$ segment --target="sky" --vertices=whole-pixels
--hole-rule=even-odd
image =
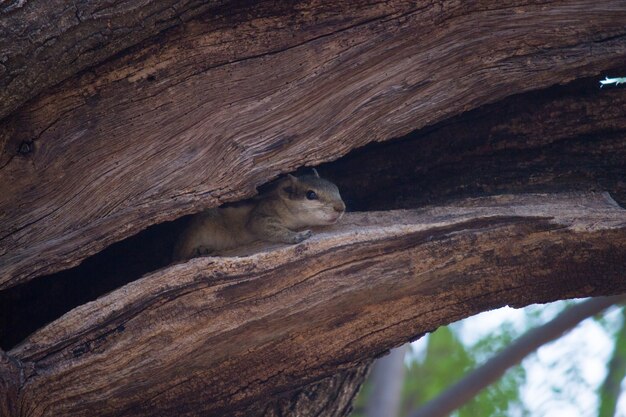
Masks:
[[[613,349],[611,332],[617,331],[621,324],[621,316],[619,308],[612,307],[604,312],[604,327],[595,320],[588,318],[571,331],[555,341],[543,346],[535,353],[530,355],[521,363],[527,374],[526,384],[521,388],[521,396],[532,417],[597,417],[598,403],[596,392],[606,376],[608,362]],[[482,313],[450,325],[465,345],[472,345],[489,333],[497,331],[502,324],[509,321],[520,334],[528,329],[544,323],[555,317],[566,305],[563,300],[555,303],[528,306],[524,309],[515,309],[507,307]],[[426,344],[426,337],[412,343],[417,361],[424,351]],[[626,395],[621,394],[616,417],[626,417]],[[626,386],[622,385],[622,392],[626,391]]]

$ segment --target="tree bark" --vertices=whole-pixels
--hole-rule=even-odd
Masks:
[[[366,376],[369,368],[369,364],[365,364],[340,372],[333,376],[277,399],[262,407],[254,406],[244,412],[239,414],[243,417],[253,417],[257,415],[264,417],[314,417],[318,416],[331,417],[348,417],[352,410],[352,403]],[[262,410],[260,413],[254,410]]]
[[[626,59],[626,3],[616,0],[430,2],[345,0],[333,2],[162,1],[122,2],[83,2],[20,0],[0,3],[0,98],[0,170],[0,290],[14,287],[70,267],[153,224],[255,194],[254,188],[294,168],[333,160],[364,144],[387,140],[438,122],[439,130],[421,145],[396,148],[386,175],[377,177],[373,158],[355,166],[346,158],[336,172],[341,189],[358,209],[412,207],[434,201],[443,206],[429,209],[348,215],[346,223],[298,246],[265,248],[257,255],[196,260],[154,271],[167,263],[165,256],[143,277],[92,301],[65,305],[49,324],[0,357],[0,412],[12,415],[260,415],[344,415],[371,358],[435,327],[507,303],[518,306],[576,296],[624,293],[625,235],[624,212],[600,194],[503,196],[444,206],[446,199],[480,194],[528,191],[528,184],[540,184],[534,191],[562,191],[557,179],[570,168],[552,162],[561,154],[601,187],[581,188],[623,193],[625,107],[617,93],[579,95],[581,101],[523,96],[523,116],[495,127],[485,122],[474,136],[468,134],[476,125],[465,113],[447,124],[452,116],[520,93],[599,74]],[[79,293],[103,277],[84,277]],[[53,26],[41,20],[49,10],[58,17]],[[497,161],[510,169],[504,178],[497,175]],[[66,303],[67,291],[46,294]],[[427,160],[394,159],[410,152]]]
[[[623,89],[599,89],[597,77],[578,80],[567,85],[511,97],[414,132],[399,140],[366,147],[333,162],[318,167],[321,174],[337,183],[349,207],[356,211],[408,208],[447,203],[458,198],[516,192],[561,192],[569,190],[608,191],[622,206],[626,206],[626,140],[626,96]],[[625,66],[615,73],[626,74]]]
[[[212,14],[224,12],[223,5],[236,2],[225,0],[178,0],[108,1],[104,4],[98,1],[40,0],[5,0],[0,3],[0,120],[17,108],[46,89],[87,68],[103,61],[121,51],[184,21],[210,10]]]
[[[69,415],[76,416],[153,415],[204,416],[242,415],[250,406],[355,367],[384,351],[443,325],[487,309],[509,304],[516,307],[570,297],[618,294],[626,291],[626,215],[606,194],[537,194],[473,199],[455,205],[416,210],[348,214],[344,223],[318,232],[312,239],[296,246],[249,247],[249,251],[262,252],[248,256],[198,259],[157,271],[70,312],[37,332],[7,354],[31,370],[19,384],[17,416]]]
[[[24,382],[20,362],[7,355],[4,351],[0,350],[0,416],[13,416],[18,415],[18,406],[17,402],[19,394],[19,386]]]
[[[208,16],[184,24],[70,79],[3,120],[0,130],[0,214],[0,289],[78,264],[84,258],[153,224],[254,194],[254,187],[297,167],[332,160],[366,143],[387,140],[503,97],[602,72],[626,58],[626,6],[623,1],[576,0],[547,2],[523,1],[436,2],[424,4],[398,0],[382,3],[348,0],[329,4],[305,1],[280,8],[274,2],[236,8],[228,18]]]
[[[354,211],[381,210],[418,207],[430,204],[452,204],[457,198],[512,192],[559,192],[568,190],[609,191],[618,202],[626,206],[626,141],[626,96],[620,88],[598,88],[597,78],[588,78],[565,85],[509,98],[418,131],[402,139],[368,146],[338,160],[318,167],[321,174],[337,184],[349,208]],[[28,285],[19,285],[7,291],[0,291],[0,347],[7,350],[35,330],[75,307],[92,300],[152,271],[167,266],[173,243],[184,226],[185,218],[175,222],[160,224],[108,248],[83,262],[78,267],[31,281]],[[626,73],[625,67],[616,73]]]

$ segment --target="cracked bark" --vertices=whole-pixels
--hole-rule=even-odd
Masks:
[[[597,78],[593,77],[539,91],[511,97],[449,119],[436,125],[413,132],[402,139],[361,149],[337,161],[321,165],[318,170],[337,183],[352,210],[383,210],[441,204],[458,198],[507,192],[560,192],[569,190],[608,191],[622,206],[626,206],[626,182],[623,174],[626,170],[626,96],[621,89],[599,90]],[[616,69],[616,73],[626,73],[626,67]]]
[[[27,305],[28,312],[42,308],[45,326],[0,357],[0,412],[13,416],[70,415],[222,415],[269,416],[345,415],[371,358],[437,327],[489,308],[624,292],[625,239],[624,212],[601,193],[552,195],[565,190],[608,191],[624,203],[626,104],[620,90],[597,90],[597,76],[626,58],[626,5],[621,1],[572,1],[386,2],[364,1],[236,2],[177,25],[176,14],[191,16],[192,1],[165,13],[170,23],[147,25],[126,38],[114,32],[93,51],[87,38],[34,77],[27,70],[17,84],[32,86],[2,102],[9,110],[30,99],[0,122],[0,291],[0,307],[18,310],[0,317],[0,338],[8,317],[21,319],[19,289],[64,269],[149,226],[211,206],[252,195],[255,187],[297,167],[332,161],[358,147],[414,132],[407,140],[371,146],[323,166],[323,174],[338,183],[352,210],[393,209],[440,204],[429,209],[349,214],[345,223],[295,247],[249,248],[263,253],[243,258],[201,259],[161,269],[167,261],[150,262],[149,274],[139,280],[87,273],[68,283],[56,274],[44,278],[60,287]],[[25,17],[45,7],[42,1],[1,3],[0,29],[26,27]],[[52,56],[77,29],[97,28],[107,20],[87,18],[74,28],[70,9],[67,21],[58,21],[58,40],[36,51]],[[66,301],[74,287],[85,294],[108,279],[119,283],[75,304]],[[162,232],[130,242],[146,254],[165,236]],[[543,193],[454,202],[460,197],[528,191]],[[131,4],[113,2],[112,21],[139,18],[115,8]],[[165,3],[147,1],[130,6],[144,11]],[[20,55],[0,39],[0,51]],[[65,309],[51,309],[48,303],[60,300]],[[51,37],[44,25],[34,36]],[[155,253],[166,260],[166,244]],[[105,265],[117,257],[115,252],[102,259]]]
[[[199,1],[179,0],[129,2],[125,1],[109,1],[104,5],[98,1],[39,0],[0,2],[0,120],[46,89],[87,68],[103,61],[117,53],[165,30],[208,11],[215,13],[223,12],[222,7],[235,2],[226,0]]]
[[[514,94],[600,73],[626,57],[626,5],[621,1],[572,0],[565,2],[438,2],[417,6],[412,2],[302,2],[280,8],[271,2],[229,9],[229,16],[204,15],[127,51],[64,82],[3,120],[0,132],[0,210],[4,215],[0,230],[0,289],[69,267],[148,226],[205,208],[252,195],[256,186],[297,167],[333,160],[366,143],[387,140],[478,106]]]
[[[244,411],[237,413],[244,417],[281,417],[285,416],[296,417],[312,417],[316,416],[335,417],[343,417],[349,415],[352,409],[352,403],[369,369],[369,363],[348,370],[342,371],[331,377],[326,378],[319,382],[312,384],[294,392],[288,393],[278,398],[260,406],[256,404]]]
[[[21,373],[19,361],[7,355],[4,351],[0,350],[0,416],[12,416],[17,415],[18,405],[17,403],[19,387],[23,380]]]
[[[485,310],[509,304],[518,307],[534,302],[546,302],[562,298],[616,294],[626,291],[626,214],[607,194],[532,194],[474,199],[429,209],[348,214],[345,223],[320,231],[310,240],[296,246],[255,246],[245,249],[257,254],[243,257],[200,258],[160,270],[73,310],[29,337],[7,353],[34,370],[19,388],[17,415],[32,416],[54,415],[95,416],[133,415],[190,416],[244,415],[250,407],[352,368],[393,347],[442,325]]]

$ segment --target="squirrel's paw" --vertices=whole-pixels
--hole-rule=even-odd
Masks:
[[[311,230],[306,230],[304,231],[296,233],[292,239],[292,243],[299,243],[311,237],[313,233]]]
[[[205,246],[198,246],[195,250],[195,256],[210,256],[215,254],[215,251]]]

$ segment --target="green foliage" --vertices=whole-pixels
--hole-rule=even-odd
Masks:
[[[421,405],[434,398],[469,372],[488,360],[528,330],[551,320],[563,310],[580,301],[562,301],[555,303],[531,306],[508,316],[515,319],[498,324],[497,319],[483,319],[479,316],[441,328],[425,337],[421,348],[416,351],[413,347],[405,362],[407,367],[402,395],[403,407],[399,417],[404,417]],[[453,413],[452,417],[510,417],[524,417],[532,414],[520,397],[520,388],[525,385],[527,376],[524,364],[530,369],[537,364],[537,356],[530,356],[522,365],[509,369],[498,382],[485,389],[463,407]],[[604,314],[594,317],[594,322],[601,326],[607,336],[613,336],[615,344],[611,361],[607,364],[608,372],[606,381],[598,390],[598,417],[614,417],[616,403],[620,394],[620,383],[626,375],[626,309],[619,310],[615,307]],[[575,407],[590,403],[580,402],[572,403],[581,392],[589,393],[598,386],[588,380],[579,361],[573,360],[577,348],[567,345],[570,349],[562,349],[565,355],[559,357],[552,356],[544,365],[551,367],[549,373],[556,378],[545,381],[543,401],[547,404],[547,408],[533,404],[528,406],[541,415],[542,409],[554,411],[549,405],[560,402]],[[362,409],[369,389],[368,383],[357,400],[356,409]],[[480,330],[470,328],[477,321],[481,323]],[[357,412],[353,416],[364,417]],[[621,312],[621,318],[615,314]]]
[[[419,402],[413,405],[421,404],[433,398],[455,381],[459,379],[469,370],[473,368],[474,362],[458,339],[449,327],[441,327],[435,332],[428,336],[428,341],[425,360],[421,362],[414,361],[410,363],[407,371],[403,397],[408,400],[419,398]]]
[[[404,401],[404,414],[435,397],[448,387],[460,379],[469,371],[478,366],[478,362],[486,360],[499,350],[505,347],[517,336],[511,323],[506,323],[497,331],[481,339],[474,346],[465,346],[459,339],[457,334],[454,330],[454,326],[444,327],[429,335],[424,361],[414,361],[409,364],[403,395]],[[525,382],[525,370],[519,366],[508,371],[500,381],[484,390],[467,404],[454,414],[459,417],[487,416],[502,417],[511,415],[509,411],[514,406],[520,414],[524,414],[524,407],[519,397],[519,387]]]
[[[514,408],[521,414],[528,414],[525,409],[524,405],[519,396],[519,388],[525,381],[526,374],[523,367],[517,366],[507,371],[501,380],[482,391],[466,405],[460,408],[456,414],[459,417],[487,416],[496,417],[509,417],[511,414],[510,410]]]
[[[599,395],[600,401],[598,417],[614,417],[616,410],[617,402],[621,393],[620,388],[621,383],[626,376],[626,308],[622,308],[622,321],[621,326],[615,334],[615,342],[612,356],[609,363],[607,376],[604,382],[599,389]]]
[[[435,397],[481,363],[489,359],[493,354],[507,346],[519,333],[511,323],[505,322],[499,329],[482,338],[472,346],[465,346],[458,337],[459,326],[453,325],[441,328],[426,337],[427,341],[425,356],[420,360],[414,359],[408,360],[402,396],[403,404],[401,415],[405,415]],[[526,414],[523,404],[519,397],[519,387],[525,382],[525,373],[523,368],[519,366],[508,371],[500,381],[484,390],[471,401],[454,414],[459,417],[489,416],[494,417],[509,416],[508,410],[514,407],[521,417]],[[370,384],[366,382],[354,405],[353,417],[362,417],[366,400],[371,389]],[[409,357],[416,356],[410,353]]]

